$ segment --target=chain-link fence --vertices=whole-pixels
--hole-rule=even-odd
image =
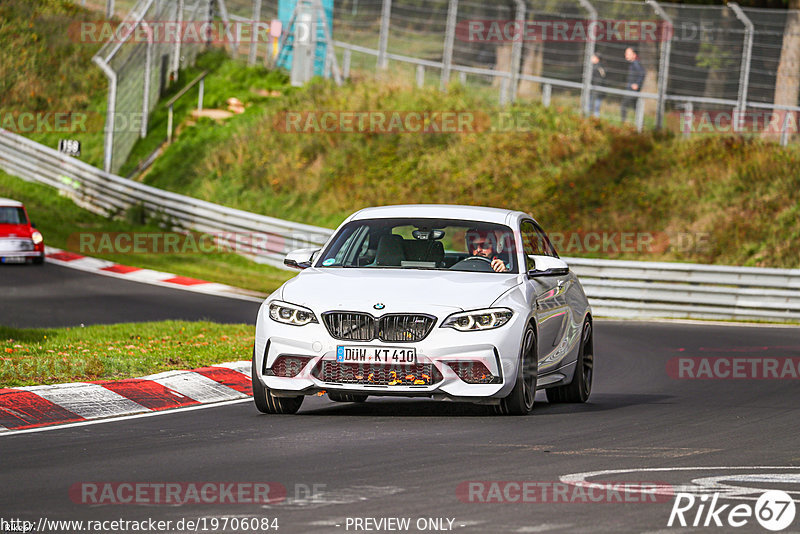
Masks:
[[[347,79],[352,71],[393,73],[420,85],[431,84],[445,88],[456,82],[494,94],[501,105],[517,100],[541,99],[547,106],[554,102],[614,120],[632,120],[640,130],[646,126],[672,128],[685,134],[730,132],[756,133],[786,143],[797,130],[800,86],[800,11],[741,8],[733,2],[717,6],[676,4],[647,0],[502,0],[494,2],[475,0],[334,0],[333,37],[338,64]],[[105,62],[111,82],[110,110],[118,112],[151,108],[164,81],[163,61],[172,66],[177,53],[186,59],[201,46],[154,43],[149,61],[146,43],[108,43],[98,55],[100,65]],[[180,3],[184,20],[205,20],[216,15],[228,21],[259,21],[267,25],[279,16],[279,0],[140,0],[125,18],[139,25],[176,18]],[[271,66],[275,53],[273,39],[253,39],[241,42],[225,42],[232,55]],[[114,136],[106,151],[106,168],[118,169],[139,134],[128,131]],[[84,0],[120,6],[128,0]],[[628,49],[634,49],[638,56],[628,56]]]
[[[117,172],[124,163],[137,140],[147,134],[148,118],[171,79],[175,79],[179,69],[194,63],[197,53],[206,46],[205,39],[196,32],[197,39],[185,40],[187,25],[210,20],[210,0],[139,0],[114,30],[113,35],[93,58],[109,79],[109,90],[105,134],[104,169],[109,172]]]

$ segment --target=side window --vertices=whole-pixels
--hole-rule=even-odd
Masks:
[[[535,255],[556,256],[555,252],[545,233],[531,221],[524,221],[521,225],[521,233],[526,261],[526,269],[531,270],[535,268],[533,259],[530,257]]]
[[[546,234],[538,225],[534,224],[533,225],[539,237],[539,241],[542,245],[542,254],[547,256],[558,257],[558,255]]]

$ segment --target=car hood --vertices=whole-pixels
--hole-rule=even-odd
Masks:
[[[33,230],[27,225],[6,224],[0,224],[0,238],[15,237],[26,238],[30,238]]]
[[[488,273],[383,269],[320,269],[312,268],[304,271],[284,285],[281,298],[285,301],[308,307],[318,312],[333,310],[367,311],[375,314],[410,312],[439,314],[488,307],[501,295],[520,283],[519,276]],[[380,302],[386,307],[378,311],[373,307]]]

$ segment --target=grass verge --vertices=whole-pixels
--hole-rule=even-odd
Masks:
[[[250,359],[254,339],[253,326],[241,324],[225,325],[207,322],[164,321],[166,322],[129,323],[71,328],[33,329],[18,329],[0,326],[0,387],[11,387],[93,380],[112,380],[137,377],[169,370],[190,369],[218,363]]]

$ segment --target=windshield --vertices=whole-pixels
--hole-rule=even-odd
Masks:
[[[20,207],[16,207],[0,206],[0,224],[13,224],[15,225],[28,223],[24,210]]]
[[[407,219],[381,219],[354,221],[343,227],[316,263],[316,267],[329,268],[362,268],[448,270],[480,272],[517,273],[518,269],[513,233],[507,226],[482,222],[439,219]]]

